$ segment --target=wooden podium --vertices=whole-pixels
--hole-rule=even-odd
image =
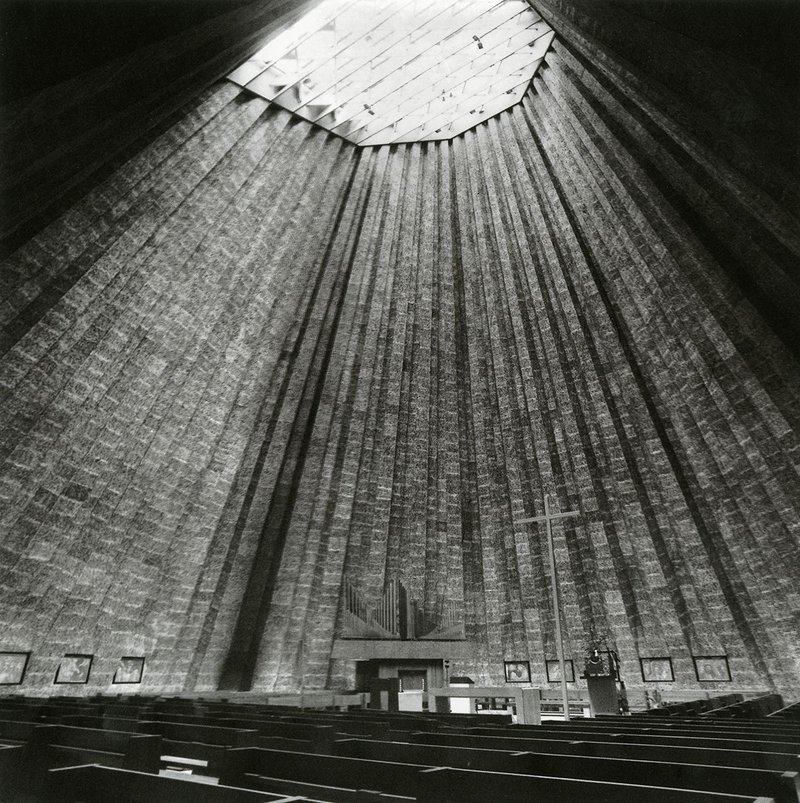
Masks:
[[[594,676],[590,675],[586,677],[591,708],[592,716],[603,715],[619,715],[619,706],[616,682],[614,676]]]
[[[612,659],[611,654],[607,652],[601,654],[599,650],[594,649],[586,661],[584,675],[581,677],[587,681],[592,716],[603,715],[616,715],[620,714],[617,687],[617,673],[615,663]]]

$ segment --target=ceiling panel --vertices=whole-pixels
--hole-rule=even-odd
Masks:
[[[295,24],[261,47],[255,55],[228,76],[231,81],[357,144],[374,145],[423,140],[449,139],[517,103],[539,66],[555,34],[525,0],[324,0]]]

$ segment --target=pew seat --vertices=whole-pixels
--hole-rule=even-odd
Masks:
[[[125,732],[47,724],[35,726],[26,745],[26,760],[33,765],[63,766],[65,761],[75,763],[75,759],[92,759],[91,763],[95,763],[145,772],[158,772],[161,750],[161,737],[155,734]]]
[[[416,796],[419,771],[431,765],[425,764],[411,764],[384,759],[375,760],[274,750],[261,748],[240,748],[227,751],[220,773],[220,782],[232,785],[240,785],[245,775],[258,775],[337,787],[374,790],[389,794],[411,797]]]
[[[20,771],[24,758],[24,746],[19,745],[15,746],[0,746],[0,789],[6,788],[10,788],[15,779],[19,777]]]
[[[279,793],[302,796],[303,800],[309,799],[322,800],[331,803],[415,803],[416,798],[385,793],[375,790],[340,787],[272,777],[254,774],[244,774],[243,785],[247,788],[267,791],[274,794]]]
[[[199,700],[96,696],[88,699],[0,700],[0,789],[4,772],[24,794],[12,803],[83,800],[179,800],[188,788],[192,800],[313,800],[328,803],[401,803],[456,800],[466,803],[527,800],[686,801],[751,801],[800,802],[800,734],[793,705],[764,715],[775,700],[749,707],[753,715],[731,718],[700,716],[702,706],[685,705],[672,716],[615,717],[515,726],[505,718],[369,710],[335,711]],[[77,784],[76,798],[46,796],[44,789],[54,772],[74,770]],[[123,779],[123,795],[99,793],[108,778]],[[130,748],[147,749],[148,763],[135,766]],[[738,703],[734,698],[707,700],[707,711]],[[230,797],[249,790],[258,797]],[[132,777],[112,774],[131,771]]]
[[[488,803],[493,800],[508,803],[530,803],[534,800],[553,801],[560,803],[583,803],[594,800],[611,803],[728,803],[768,803],[773,798],[697,791],[617,783],[608,783],[569,778],[549,777],[442,767],[421,771],[417,799],[418,803]]]
[[[769,721],[780,720],[800,722],[800,702],[787,705],[772,712],[766,715]]]
[[[371,759],[389,755],[396,761],[469,769],[572,778],[707,791],[713,791],[771,797],[782,803],[796,803],[800,797],[800,773],[759,770],[666,762],[554,754],[543,754],[407,743],[376,743],[365,740],[347,739],[336,743],[337,755]]]
[[[632,759],[642,761],[668,761],[676,763],[700,764],[796,772],[800,771],[800,757],[794,754],[727,749],[646,744],[625,741],[553,740],[543,737],[528,736],[524,737],[460,735],[452,735],[441,733],[416,733],[410,735],[409,741],[424,744],[438,744],[506,750],[518,752],[551,753]]]
[[[753,737],[745,734],[693,733],[691,731],[654,733],[644,729],[632,730],[613,726],[607,729],[581,728],[552,728],[545,726],[528,727],[503,729],[471,728],[461,731],[464,735],[487,736],[505,735],[515,738],[524,738],[528,736],[568,741],[628,742],[632,743],[682,747],[709,748],[785,753],[793,755],[800,753],[800,738],[784,741],[765,736]]]
[[[206,784],[184,779],[93,765],[86,765],[49,770],[45,795],[43,799],[44,803],[108,803],[112,801],[123,801],[127,803],[152,803],[156,801],[168,801],[172,803],[284,803],[298,798],[284,795],[233,787]]]

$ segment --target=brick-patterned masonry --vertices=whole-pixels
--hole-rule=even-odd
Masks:
[[[4,354],[0,363],[0,508],[3,632],[0,649],[34,652],[23,690],[48,689],[64,652],[96,654],[89,690],[107,690],[120,655],[147,655],[145,689],[209,689],[223,682],[271,689],[349,685],[353,668],[330,660],[345,573],[373,599],[394,575],[431,611],[444,599],[462,602],[467,634],[479,652],[454,670],[483,682],[501,682],[503,660],[530,659],[536,683],[555,649],[542,537],[512,526],[513,520],[538,513],[544,491],[583,515],[555,532],[565,603],[567,652],[580,659],[588,629],[610,632],[629,684],[639,684],[638,657],[671,655],[678,683],[697,686],[690,656],[728,654],[735,684],[800,689],[798,514],[798,363],[787,348],[785,308],[797,290],[787,266],[800,254],[800,237],[789,211],[795,189],[749,150],[751,163],[711,149],[696,129],[707,109],[687,119],[674,88],[647,81],[610,55],[554,1],[545,5],[561,37],[523,104],[449,143],[359,150],[227,85],[215,85],[89,194],[7,259],[3,266]]]

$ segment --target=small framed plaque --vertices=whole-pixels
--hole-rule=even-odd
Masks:
[[[122,656],[119,665],[115,672],[112,682],[114,684],[137,684],[141,683],[144,667],[145,657]]]
[[[671,658],[667,657],[651,657],[647,658],[640,658],[641,671],[644,682],[674,682],[674,677]]]
[[[530,665],[528,661],[504,661],[505,679],[506,683],[527,683],[531,681],[530,669]]]
[[[546,660],[546,674],[548,682],[561,682],[560,664],[558,660]],[[567,682],[575,682],[574,667],[573,660],[569,659],[564,661],[566,674],[566,678]]]
[[[693,658],[696,675],[698,681],[730,682],[732,679],[730,672],[727,656],[694,656]]]
[[[84,684],[88,682],[90,672],[93,659],[93,655],[87,654],[66,654],[63,658],[58,668],[54,681],[55,684]]]
[[[31,653],[29,652],[0,652],[0,685],[20,685],[23,681]]]

